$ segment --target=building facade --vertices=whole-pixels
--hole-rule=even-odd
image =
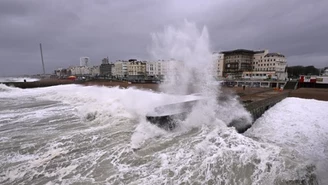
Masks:
[[[146,77],[146,61],[138,61],[135,59],[130,59],[128,62],[128,67],[127,65],[128,71],[128,77],[133,80],[136,79],[142,79]]]
[[[91,75],[91,72],[89,67],[85,66],[71,66],[73,67],[69,67],[68,70],[70,70],[72,75],[78,76]]]
[[[99,67],[99,74],[100,76],[104,76],[111,77],[113,75],[112,72],[113,64],[106,63],[102,63]]]
[[[224,54],[218,53],[214,52],[216,53],[213,53],[214,61],[215,65],[214,69],[215,68],[214,70],[216,70],[216,77],[219,78],[219,79],[223,77],[224,61]]]
[[[240,78],[242,77],[242,73],[245,71],[251,71],[252,69],[252,64],[254,52],[255,51],[242,49],[238,49],[236,50],[228,51],[224,51],[219,54],[224,54],[224,67],[223,74],[225,77]]]
[[[54,74],[58,77],[66,77],[71,75],[71,71],[67,69],[62,68],[58,68],[58,69],[54,71]]]
[[[129,77],[128,76],[128,61],[123,61],[119,60],[114,63],[114,69],[112,70],[113,72],[113,76],[120,79],[125,78]]]
[[[268,50],[253,51],[253,50],[238,49],[238,50],[220,52],[223,54],[223,76],[226,77],[236,79],[266,79],[283,80],[287,80],[287,71],[286,73],[287,62],[285,56],[279,53],[269,53]]]

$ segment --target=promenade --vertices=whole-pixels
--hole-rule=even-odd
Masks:
[[[295,97],[328,101],[328,89],[318,88],[301,88],[294,90],[275,91],[274,89],[270,88],[261,88],[247,87],[244,89],[241,87],[230,87],[222,86],[221,89],[222,93],[225,93],[239,96],[243,102],[250,101],[254,101],[268,97],[278,95],[284,92],[289,92],[288,97]],[[159,91],[160,84],[152,83],[131,83],[120,81],[97,80],[89,81],[74,81],[70,80],[48,79],[41,79],[43,80],[32,82],[4,82],[3,84],[20,88],[32,88],[45,87],[59,85],[72,84],[76,84],[88,86],[100,86],[113,87],[118,86],[122,88],[134,87],[140,89],[146,89],[154,91]]]

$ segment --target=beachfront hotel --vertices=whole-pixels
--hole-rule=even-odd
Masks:
[[[271,53],[267,50],[261,50],[257,51],[242,49],[236,49],[238,50],[224,51],[220,52],[221,56],[219,60],[223,68],[222,73],[223,77],[235,79],[252,79],[257,80],[264,79],[268,79],[285,80],[287,77],[286,66],[287,68],[287,62],[285,56],[279,53]]]

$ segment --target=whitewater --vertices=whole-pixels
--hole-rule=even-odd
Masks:
[[[205,27],[201,31],[193,24],[188,22],[179,27],[166,27],[164,33],[152,34],[153,44],[150,52],[154,58],[173,58],[183,63],[175,63],[177,71],[171,71],[168,80],[161,85],[161,92],[128,88],[73,85],[62,85],[44,88],[22,89],[0,85],[0,184],[133,184],[137,185],[142,184],[244,184],[328,184],[326,173],[328,169],[328,136],[327,115],[328,102],[295,98],[287,98],[268,110],[263,116],[254,122],[252,127],[243,134],[237,133],[235,129],[227,126],[233,119],[239,119],[248,124],[253,122],[252,118],[239,101],[237,96],[226,94],[224,101],[214,97],[222,94],[220,85],[213,85],[214,79],[211,69],[213,61],[209,43],[209,36]],[[171,131],[164,130],[146,121],[145,115],[157,106],[197,99],[198,95],[189,92],[199,93],[209,98],[195,106],[186,120],[180,121],[177,127]]]
[[[145,121],[145,114],[156,106],[182,100],[193,99],[194,95],[180,96],[135,89],[127,89],[70,85],[66,85],[35,89],[18,89],[1,85],[0,98],[0,151],[0,184],[75,184],[221,184],[315,184],[313,179],[324,180],[328,164],[327,157],[328,130],[325,111],[328,107],[328,102],[291,98],[287,98],[273,107],[254,123],[253,127],[243,135],[225,125],[231,118],[226,114],[227,110],[222,110],[215,120],[208,121],[206,113],[199,110],[198,116],[186,121],[183,125],[170,133]],[[232,106],[229,113],[239,116],[246,114],[242,107]],[[237,100],[232,99],[229,104],[238,104]],[[228,105],[221,105],[227,109]]]

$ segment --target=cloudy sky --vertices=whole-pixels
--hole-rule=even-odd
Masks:
[[[328,66],[328,0],[322,0],[174,0],[0,0],[0,76],[42,73],[42,69],[39,48],[39,43],[42,43],[46,68],[46,72],[50,73],[58,67],[66,67],[79,64],[79,57],[84,56],[90,56],[91,65],[99,65],[102,58],[109,56],[111,61],[130,58],[149,59],[149,53],[147,49],[151,43],[151,33],[161,32],[165,26],[182,24],[184,20],[195,22],[201,28],[206,25],[209,33],[212,51],[230,50],[239,48],[250,49],[268,49],[272,52],[279,52],[286,55],[289,65],[313,65],[317,67],[323,67]]]

